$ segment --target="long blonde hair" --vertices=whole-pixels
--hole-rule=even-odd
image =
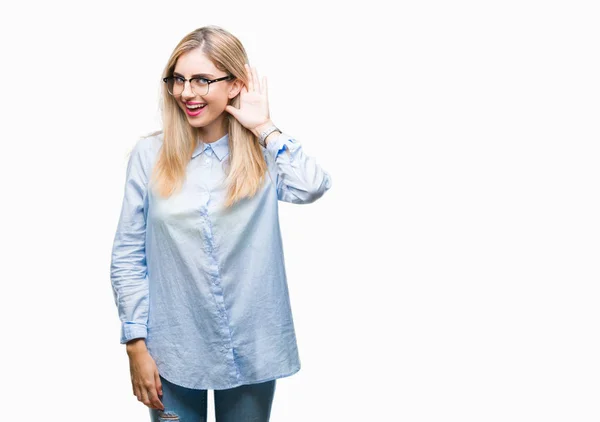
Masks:
[[[154,132],[148,136],[163,133],[163,144],[153,170],[151,180],[157,193],[164,198],[176,192],[182,187],[186,174],[186,167],[197,144],[199,129],[191,126],[173,96],[168,93],[166,84],[162,84],[161,106],[163,130]],[[229,163],[226,181],[228,191],[224,206],[228,207],[245,197],[252,197],[263,184],[267,166],[256,136],[242,125],[230,113],[223,111],[228,131],[229,153]],[[214,63],[217,68],[243,81],[247,87],[248,80],[244,65],[249,62],[244,47],[238,39],[227,31],[217,26],[211,25],[196,29],[184,37],[174,49],[164,69],[162,78],[171,76],[178,58],[186,52],[198,48]],[[227,103],[239,109],[239,94]]]

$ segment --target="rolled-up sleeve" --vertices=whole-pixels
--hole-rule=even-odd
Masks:
[[[147,338],[148,298],[148,285],[145,246],[146,222],[146,203],[148,171],[145,167],[145,140],[140,138],[131,152],[127,166],[124,193],[121,211],[113,244],[110,270],[113,292],[121,323],[121,330],[120,343],[124,344],[135,338]]]
[[[299,204],[306,204],[311,203],[320,198],[331,186],[331,176],[317,164],[315,158],[305,154],[300,143],[292,137],[284,133],[280,133],[278,137],[267,143],[267,151],[275,162],[277,170],[276,184],[278,200]]]

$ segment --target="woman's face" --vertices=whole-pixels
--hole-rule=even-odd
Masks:
[[[224,116],[222,114],[230,99],[237,96],[243,85],[242,81],[235,79],[215,82],[210,84],[208,88],[208,94],[200,95],[193,90],[190,82],[186,82],[181,95],[175,97],[178,104],[186,116],[190,125],[200,128],[222,128]],[[193,77],[201,77],[211,80],[227,76],[228,74],[216,68],[212,61],[198,48],[181,55],[178,59],[172,75],[189,79]],[[199,104],[201,109],[197,108]]]

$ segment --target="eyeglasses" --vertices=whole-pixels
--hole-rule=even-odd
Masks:
[[[233,79],[235,76],[229,75],[221,78],[211,80],[200,77],[195,77],[188,79],[186,79],[180,76],[171,76],[162,79],[166,83],[168,92],[174,96],[180,96],[184,90],[186,81],[189,81],[193,92],[197,95],[201,96],[208,95],[210,84],[221,81]]]

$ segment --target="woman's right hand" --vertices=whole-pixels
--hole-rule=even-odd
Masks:
[[[159,398],[162,394],[162,384],[160,380],[158,370],[154,360],[146,349],[145,339],[135,339],[127,343],[127,352],[129,357],[132,386],[134,395],[148,407],[160,410],[164,410],[164,406]]]

